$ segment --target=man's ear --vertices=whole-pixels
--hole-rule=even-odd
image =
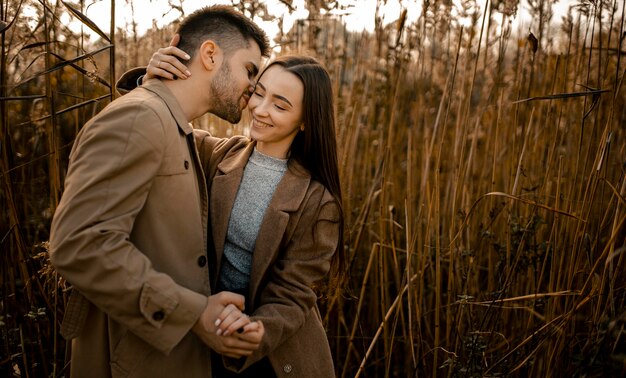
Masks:
[[[221,50],[217,44],[212,40],[205,40],[201,45],[199,51],[199,59],[203,66],[206,70],[211,71],[220,66],[220,62]]]

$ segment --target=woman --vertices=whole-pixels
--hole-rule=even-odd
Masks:
[[[340,276],[343,258],[341,194],[338,173],[331,80],[323,66],[313,58],[302,56],[284,56],[272,61],[261,74],[248,104],[252,120],[249,137],[216,138],[201,130],[194,132],[208,184],[213,251],[212,287],[217,291],[227,290],[244,294],[251,320],[261,320],[266,330],[259,350],[249,357],[237,360],[223,357],[214,360],[214,371],[218,377],[230,376],[224,366],[241,374],[233,376],[263,376],[331,377],[334,372],[329,346],[316,303],[317,296],[312,286],[325,277],[331,267],[335,277]],[[146,71],[166,78],[170,73],[184,79],[185,68],[173,55],[184,57],[186,53],[170,46],[154,54]],[[217,320],[224,335],[232,334],[247,320],[224,314]]]

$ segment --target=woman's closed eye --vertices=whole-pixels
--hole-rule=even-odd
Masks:
[[[286,111],[287,109],[285,106],[275,103],[273,104],[275,108],[281,111]],[[264,93],[261,93],[261,92],[257,90],[253,92],[253,95],[258,96],[256,97],[262,98],[264,97]]]

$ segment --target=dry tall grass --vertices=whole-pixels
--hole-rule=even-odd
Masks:
[[[617,376],[626,374],[626,293],[625,289],[626,241],[626,118],[624,0],[573,1],[565,20],[553,20],[551,0],[529,0],[532,21],[513,31],[512,22],[522,6],[516,1],[462,1],[422,1],[424,11],[414,24],[403,13],[388,27],[378,23],[374,34],[347,33],[342,23],[319,10],[320,2],[310,2],[311,18],[279,38],[284,50],[309,50],[325,62],[335,79],[343,183],[351,282],[345,296],[322,303],[339,376]],[[66,158],[73,134],[109,95],[115,73],[136,63],[110,59],[111,46],[88,43],[76,35],[72,50],[58,42],[58,35],[67,35],[57,16],[69,10],[61,3],[27,1],[39,10],[46,3],[46,23],[36,32],[22,24],[14,2],[1,1],[1,19],[9,25],[2,35],[1,98],[2,130],[2,219],[0,226],[2,251],[0,319],[0,372],[8,374],[16,367],[25,376],[62,375],[65,346],[57,334],[64,301],[62,284],[48,268],[42,275],[39,243],[46,240],[50,216],[59,197]],[[154,47],[166,43],[171,31],[159,30],[139,38],[119,30],[115,41],[117,56],[130,56],[137,43],[147,48],[132,58],[145,63]],[[224,135],[229,126],[207,116],[196,125]],[[56,64],[105,48],[88,61],[81,59],[52,71]],[[48,141],[39,145],[25,143],[29,128],[33,137]],[[19,84],[39,72],[38,86]],[[234,132],[244,132],[245,121]]]

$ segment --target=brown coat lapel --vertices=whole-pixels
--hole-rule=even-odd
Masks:
[[[251,144],[234,155],[228,156],[218,164],[216,173],[211,184],[210,203],[209,207],[210,211],[211,227],[215,249],[217,266],[220,266],[230,215],[247,160],[253,149],[253,145]],[[213,283],[216,284],[219,271],[212,278]]]
[[[282,244],[290,240],[293,230],[287,230],[290,214],[297,211],[305,198],[310,181],[310,176],[297,162],[290,162],[289,166],[277,188],[267,209],[259,231],[253,255],[253,260],[249,286],[249,296],[247,305],[252,306],[260,292],[259,287],[266,272],[270,270],[270,266],[277,258]]]
[[[292,376],[307,378],[334,377],[334,370],[330,349],[316,304],[316,295],[310,286],[325,276],[330,266],[330,261],[337,248],[340,230],[338,221],[340,208],[332,196],[320,183],[313,180],[303,167],[292,161],[276,190],[265,213],[255,246],[249,291],[246,300],[246,310],[252,315],[252,319],[263,321],[266,332],[259,349],[244,361],[224,358],[225,364],[239,372],[264,357],[268,357],[278,377],[285,378]],[[221,261],[230,215],[247,161],[254,148],[254,144],[240,138],[221,139],[212,137],[205,132],[196,131],[195,133],[210,189],[210,215],[214,250],[211,254],[217,269]],[[214,286],[216,273],[212,277]]]
[[[310,183],[310,176],[297,162],[290,162],[289,166],[275,192],[265,213],[258,235],[253,256],[252,270],[249,291],[248,305],[253,303],[259,285],[265,273],[277,256],[282,242],[290,239],[290,235],[285,235],[289,221],[290,213],[297,211],[305,197]],[[220,266],[230,216],[246,164],[254,149],[255,143],[250,143],[247,147],[225,158],[219,163],[211,186],[210,205],[211,221],[216,257],[217,266]],[[212,277],[215,283],[216,277]]]

